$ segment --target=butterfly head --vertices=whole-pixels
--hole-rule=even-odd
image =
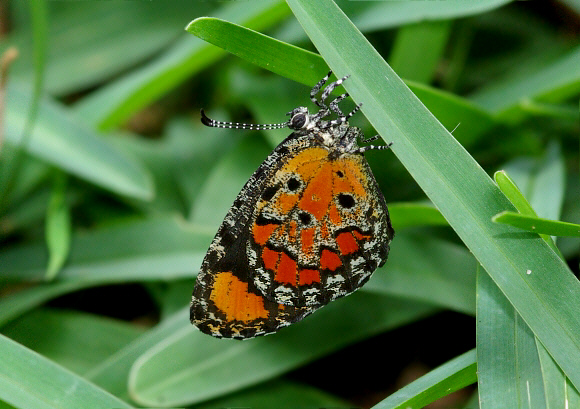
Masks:
[[[266,124],[253,124],[218,121],[207,117],[202,108],[201,113],[201,120],[204,125],[211,127],[235,129],[264,130],[287,128],[293,130],[296,136],[311,135],[321,145],[328,147],[333,151],[333,155],[338,156],[345,153],[362,153],[371,149],[385,149],[389,146],[376,146],[370,145],[361,147],[357,146],[357,140],[368,142],[377,138],[377,137],[363,139],[362,131],[358,128],[349,126],[348,121],[355,113],[359,111],[362,104],[358,104],[349,113],[344,114],[338,104],[349,95],[345,93],[339,96],[327,104],[327,100],[335,88],[341,85],[348,77],[348,75],[326,86],[320,97],[315,97],[329,78],[331,72],[312,89],[310,98],[320,109],[312,115],[307,107],[299,106],[286,114],[291,118],[286,122]],[[334,114],[338,117],[331,120],[323,119]]]

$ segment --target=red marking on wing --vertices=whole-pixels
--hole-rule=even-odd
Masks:
[[[264,265],[265,268],[272,271],[276,271],[280,255],[280,253],[265,247],[262,252],[262,255],[261,255]]]
[[[321,269],[326,269],[332,271],[334,271],[343,264],[337,254],[326,249],[322,250],[320,260],[320,265]]]
[[[286,253],[282,252],[281,255],[276,274],[275,279],[278,282],[292,285],[296,287],[297,281],[297,266],[296,262],[289,257]]]
[[[301,231],[301,252],[307,255],[311,255],[312,253],[313,248],[314,244],[315,228],[306,228]]]
[[[354,236],[349,232],[342,232],[336,236],[336,241],[339,247],[341,254],[345,255],[349,254],[354,253],[359,250],[358,244]]]
[[[298,204],[299,208],[308,212],[314,216],[318,220],[322,220],[323,216],[327,213],[332,197],[332,167],[327,163],[321,163],[316,174],[309,180],[308,185],[302,194],[302,198]]]
[[[299,279],[299,285],[307,285],[311,284],[315,282],[320,282],[320,275],[318,270],[308,269],[302,269],[299,273],[300,278]]]
[[[254,224],[252,233],[254,238],[254,241],[258,244],[262,246],[266,244],[268,240],[277,227],[280,227],[276,224],[272,224],[260,225]]]
[[[328,210],[328,215],[330,222],[334,224],[335,225],[340,225],[342,222],[342,218],[336,206],[332,201]]]

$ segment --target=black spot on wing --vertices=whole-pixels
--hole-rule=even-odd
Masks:
[[[267,187],[264,191],[263,191],[261,196],[263,200],[268,201],[272,199],[278,190],[279,190],[280,186],[279,184],[276,185]]]
[[[272,224],[279,224],[282,222],[279,220],[273,219],[265,217],[263,214],[260,214],[256,219],[255,224],[259,226],[262,226]]]
[[[290,191],[293,192],[300,188],[301,184],[301,183],[297,178],[293,177],[291,177],[287,182],[287,186]]]
[[[338,194],[338,202],[340,206],[346,209],[349,209],[355,206],[355,200],[352,195],[343,193]]]
[[[301,212],[298,214],[299,220],[300,220],[302,224],[306,225],[310,224],[311,220],[311,215],[305,212]]]

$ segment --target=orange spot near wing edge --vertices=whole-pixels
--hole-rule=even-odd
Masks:
[[[248,284],[240,280],[232,272],[217,272],[211,292],[210,299],[220,311],[226,315],[226,321],[232,321],[236,320],[248,323],[259,318],[268,319],[269,312],[265,309],[263,298],[248,291]]]
[[[341,254],[345,255],[354,253],[359,250],[359,246],[354,236],[349,232],[342,232],[336,236],[336,241],[339,247]]]
[[[335,253],[326,249],[321,252],[320,261],[320,265],[321,269],[326,269],[331,271],[335,271],[339,267],[343,264],[342,263],[338,255]]]
[[[303,269],[299,271],[300,280],[299,278],[299,285],[307,285],[311,284],[315,282],[320,282],[320,275],[318,270],[308,269]]]

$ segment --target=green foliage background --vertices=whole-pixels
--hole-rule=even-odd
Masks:
[[[502,0],[460,1],[309,1],[193,2],[184,0],[59,2],[31,0],[2,3],[0,21],[11,23],[0,44],[2,52],[15,46],[20,56],[8,67],[0,125],[0,408],[205,407],[341,407],[420,408],[468,385],[472,398],[452,403],[465,408],[580,408],[580,287],[577,281],[579,244],[578,237],[580,217],[579,183],[580,3],[576,0],[537,3]],[[308,91],[331,68],[338,76],[351,75],[344,88],[364,109],[350,122],[393,143],[392,151],[366,154],[387,200],[396,232],[388,262],[364,288],[274,335],[243,342],[217,340],[202,334],[189,324],[187,308],[197,269],[220,222],[244,182],[288,131],[238,132],[201,127],[198,110],[203,107],[218,119],[261,123],[282,122],[286,112],[308,102]],[[413,356],[413,350],[381,348],[367,370],[386,379],[380,396],[363,391],[331,391],[288,372],[351,351],[371,340],[385,340],[393,330],[412,323],[426,343],[440,343],[465,333],[476,333],[475,349],[454,351],[455,357],[396,392],[389,380],[397,376],[387,357]],[[454,334],[434,331],[424,320],[446,310],[474,317],[477,325],[457,327]],[[360,375],[345,369],[340,377],[355,384]]]

